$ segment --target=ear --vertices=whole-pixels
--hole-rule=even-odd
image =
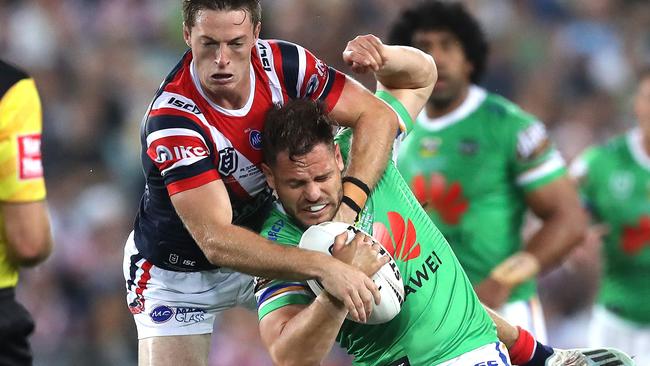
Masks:
[[[265,163],[262,163],[261,166],[263,172],[266,178],[267,183],[269,187],[275,190],[275,181],[272,169]]]
[[[185,22],[183,22],[183,36],[184,40],[187,45],[187,46],[191,48],[191,31],[189,27],[187,26]]]
[[[341,172],[344,170],[344,164],[342,156],[339,145],[337,144],[334,145],[335,150],[334,152],[337,165],[337,166]]]
[[[254,35],[255,41],[257,41],[259,37],[261,29],[261,22],[258,22],[254,27]]]

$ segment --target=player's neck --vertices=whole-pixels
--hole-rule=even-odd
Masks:
[[[449,114],[461,106],[466,100],[469,94],[469,88],[464,88],[460,94],[455,98],[451,100],[447,101],[437,101],[433,99],[429,100],[426,106],[426,113],[429,118],[437,118],[442,117]]]

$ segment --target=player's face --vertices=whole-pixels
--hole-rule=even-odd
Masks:
[[[643,78],[640,83],[636,94],[634,104],[635,112],[639,125],[647,139],[650,138],[650,76]]]
[[[429,101],[435,108],[445,109],[455,102],[460,103],[459,99],[464,98],[466,92],[470,82],[470,77],[472,70],[472,65],[466,58],[462,45],[457,37],[449,31],[436,30],[434,31],[416,31],[413,36],[413,45],[418,48],[431,55],[435,60],[438,72],[438,78]]]
[[[317,144],[312,151],[292,161],[286,151],[279,154],[273,167],[262,165],[269,184],[276,192],[287,214],[298,220],[300,224],[306,227],[330,220],[334,217],[342,198],[342,190],[341,173],[344,166],[338,146],[332,147],[325,144]]]
[[[213,101],[226,108],[236,109],[241,107],[246,103],[250,90],[250,74],[251,50],[259,36],[260,24],[254,26],[251,22],[250,14],[244,10],[217,11],[204,9],[197,13],[195,23],[191,29],[184,25],[184,37],[186,42],[191,49],[198,76],[204,91]]]

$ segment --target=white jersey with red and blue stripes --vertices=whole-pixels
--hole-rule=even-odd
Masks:
[[[337,102],[345,82],[345,76],[322,62],[301,46],[282,41],[259,39],[252,51],[250,74],[251,92],[245,105],[239,110],[228,110],[212,102],[201,89],[190,50],[185,54],[160,87],[144,119],[141,132],[142,162],[146,180],[146,187],[135,222],[134,239],[140,255],[160,268],[181,271],[199,271],[213,268],[183,225],[170,200],[171,195],[201,186],[215,180],[222,180],[228,191],[233,210],[233,223],[253,228],[261,224],[273,198],[259,166],[262,160],[261,140],[266,112],[276,104],[282,104],[291,99],[306,98],[323,101],[331,110]]]

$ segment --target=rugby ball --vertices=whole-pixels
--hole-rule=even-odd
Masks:
[[[393,258],[381,245],[379,256],[387,255],[390,259],[386,264],[382,266],[378,272],[371,277],[379,289],[381,296],[381,300],[379,305],[373,304],[373,308],[370,316],[365,324],[379,324],[387,322],[391,320],[400,312],[404,297],[404,287],[401,278],[400,272]],[[340,222],[325,222],[318,225],[312,226],[303,233],[299,245],[300,248],[317,251],[331,255],[331,250],[333,246],[336,236],[344,232],[348,235],[346,243],[349,243],[354,237],[356,233],[362,231],[348,224]],[[308,280],[307,282],[311,290],[318,296],[323,290],[323,286],[316,280]],[[373,242],[379,243],[373,238]],[[371,236],[364,232],[365,235]]]

